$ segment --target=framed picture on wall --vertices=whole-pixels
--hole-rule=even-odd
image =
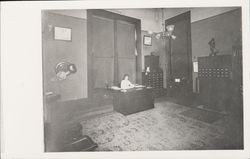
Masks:
[[[71,41],[71,28],[56,27],[54,27],[54,39],[57,40]]]
[[[143,42],[144,45],[151,46],[152,44],[152,37],[147,35],[144,35]]]

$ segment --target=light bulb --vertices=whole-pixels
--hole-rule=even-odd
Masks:
[[[157,34],[156,35],[156,39],[160,39],[161,35],[159,33]]]
[[[169,32],[173,32],[175,26],[173,25],[169,25],[167,26],[166,27],[167,31]]]
[[[176,39],[176,36],[175,35],[171,35],[172,40],[173,39]]]

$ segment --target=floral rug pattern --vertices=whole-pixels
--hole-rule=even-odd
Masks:
[[[232,135],[235,139],[235,134],[226,133],[232,128],[224,123],[232,122],[227,117],[223,117],[219,120],[211,124],[203,122],[181,115],[181,112],[186,111],[193,108],[191,108],[167,102],[163,102],[161,103],[156,103],[155,108],[126,116],[116,112],[111,112],[92,118],[80,121],[83,127],[83,135],[87,135],[91,137],[94,142],[98,144],[96,151],[138,151],[161,150],[191,150],[214,149],[234,149],[240,147],[241,142],[237,142],[238,140],[232,140]]]

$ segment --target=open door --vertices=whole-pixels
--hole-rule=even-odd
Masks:
[[[177,37],[175,39],[171,38],[167,39],[166,43],[167,43],[166,47],[167,57],[167,64],[168,68],[167,77],[167,83],[168,91],[169,95],[180,100],[185,98],[191,94],[192,94],[192,64],[191,41],[191,28],[190,15],[190,11],[185,13],[184,13],[169,19],[165,20],[165,26],[172,25],[174,25],[174,30],[172,34],[173,35]]]

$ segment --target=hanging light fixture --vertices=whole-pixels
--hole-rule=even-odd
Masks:
[[[165,28],[164,15],[164,11],[162,7],[161,11],[162,15],[162,25],[161,23],[162,27],[160,28],[162,28],[161,32],[157,33],[156,34],[156,39],[164,39],[169,38],[176,39],[176,37],[177,36],[173,35],[173,30],[174,32],[175,25],[167,25]]]

